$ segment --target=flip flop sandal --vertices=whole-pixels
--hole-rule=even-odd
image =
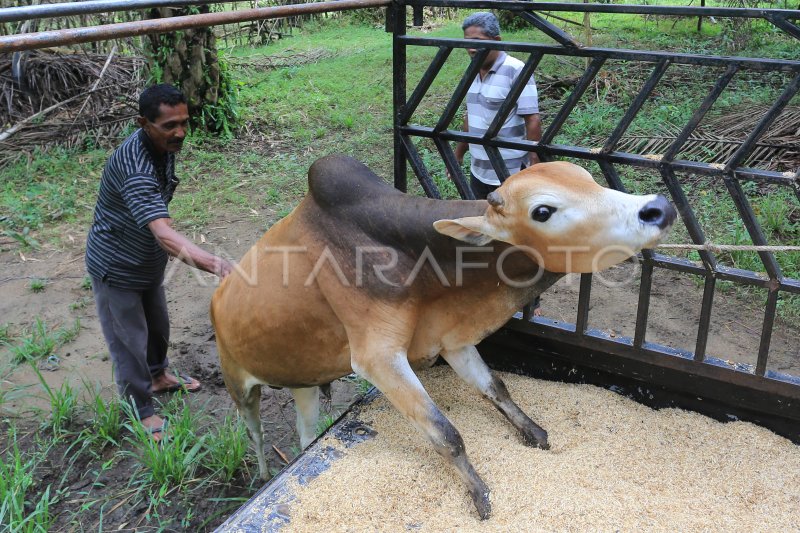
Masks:
[[[174,372],[174,376],[181,382],[162,389],[152,392],[155,394],[162,394],[173,393],[182,390],[191,393],[201,390],[202,386],[198,381],[196,386],[192,388],[188,387],[187,384],[191,384],[193,380],[189,375],[178,372]]]
[[[166,433],[168,422],[167,420],[164,420],[161,426],[152,428],[143,426],[147,434],[149,434],[156,442],[160,442],[166,435]]]

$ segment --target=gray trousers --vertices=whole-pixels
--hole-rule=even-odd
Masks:
[[[145,418],[155,414],[152,399],[152,379],[162,374],[168,366],[169,320],[164,289],[162,285],[142,291],[121,289],[109,286],[105,281],[92,277],[92,286],[101,328],[110,352],[114,370],[114,377],[120,396],[126,400],[131,400],[140,418]]]

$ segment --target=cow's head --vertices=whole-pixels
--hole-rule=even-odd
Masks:
[[[664,197],[659,195],[637,196],[602,187],[596,183],[585,169],[568,162],[548,162],[532,166],[510,177],[488,198],[489,206],[484,216],[435,221],[434,226],[441,233],[474,245],[484,245],[496,240],[519,246],[549,271],[582,273],[602,270],[621,262],[644,248],[653,248],[664,237],[675,220],[677,212]]]

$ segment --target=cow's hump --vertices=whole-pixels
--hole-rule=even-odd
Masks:
[[[333,206],[339,207],[367,202],[381,196],[403,194],[387,184],[364,164],[348,156],[335,154],[327,156],[319,159],[313,163],[309,170],[309,190],[315,201],[323,209]]]

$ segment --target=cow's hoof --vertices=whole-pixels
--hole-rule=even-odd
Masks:
[[[489,489],[478,491],[470,491],[471,496],[479,516],[481,520],[485,520],[489,518],[491,514],[491,504],[489,500]]]
[[[541,449],[546,450],[550,448],[548,441],[548,432],[537,426],[527,431],[523,432],[523,440],[526,445],[533,447],[537,447]]]

